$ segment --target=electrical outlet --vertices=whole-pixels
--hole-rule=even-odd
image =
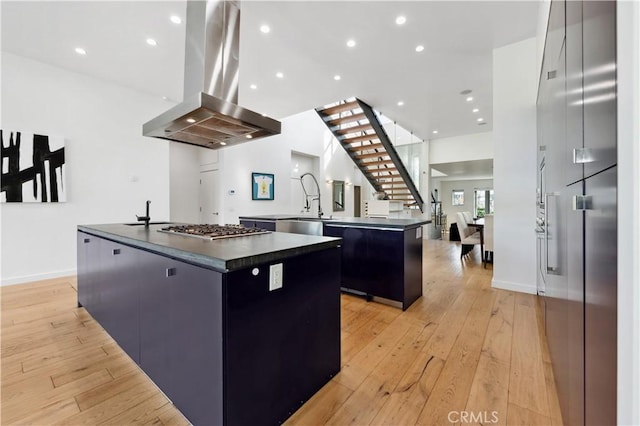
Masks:
[[[270,266],[269,290],[272,291],[283,287],[283,263],[278,263],[280,264],[275,264]]]

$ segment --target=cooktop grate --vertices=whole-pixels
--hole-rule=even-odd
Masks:
[[[166,227],[157,231],[167,233],[200,238],[210,240],[231,238],[244,236],[255,235],[270,233],[270,231],[260,228],[247,228],[242,225],[225,225],[203,224],[196,224],[192,225],[178,225]]]

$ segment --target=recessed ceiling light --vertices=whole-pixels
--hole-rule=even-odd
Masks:
[[[220,142],[220,145],[224,146],[228,144],[225,142]]]
[[[465,89],[460,92],[461,95],[467,95],[473,92],[472,91],[471,89]]]
[[[247,134],[246,137],[248,139],[252,139],[253,136],[251,134]]]
[[[420,52],[424,51],[424,47],[423,45],[420,45],[416,46],[415,50],[416,52]]]
[[[335,75],[334,78],[334,80],[338,81],[341,80],[341,76],[339,75]]]
[[[264,113],[260,114],[264,117],[267,117],[267,114]]]
[[[260,30],[261,32],[266,34],[270,32],[270,27],[267,25],[262,25],[260,28]]]
[[[477,108],[475,108],[471,111],[474,113],[478,113],[479,111],[479,109]]]
[[[406,17],[401,15],[397,17],[395,21],[397,25],[402,25],[406,23]]]
[[[276,77],[282,79],[284,76],[285,75],[281,72],[277,72],[276,75]]]
[[[477,121],[480,122],[484,121],[484,119],[482,118],[477,118]]]
[[[254,90],[257,89],[257,85],[256,84],[252,84],[251,83],[250,88]]]
[[[166,96],[162,96],[163,101],[164,100],[168,100],[168,97]]]
[[[175,24],[181,24],[182,22],[182,18],[176,15],[172,15],[170,18],[170,21]]]
[[[470,96],[466,98],[466,101],[469,102],[473,101],[474,98]]]
[[[156,46],[157,44],[156,40],[151,38],[147,38],[146,41],[147,44],[151,46]]]
[[[438,134],[438,130],[435,130],[431,133],[435,134]]]
[[[76,53],[80,55],[86,55],[86,53],[85,49],[84,49],[80,47],[76,47],[75,50]]]
[[[195,123],[196,120],[192,118],[188,118],[186,121],[189,123]]]
[[[402,101],[400,101],[398,102],[397,103],[398,106],[403,106],[404,104],[404,102]]]
[[[348,47],[355,47],[356,45],[356,41],[352,39],[351,39],[349,40],[348,40],[346,44],[347,44]]]

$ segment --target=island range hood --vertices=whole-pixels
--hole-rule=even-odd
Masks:
[[[281,123],[262,114],[238,106],[240,5],[238,1],[211,0],[205,1],[194,1],[188,0],[187,5],[185,55],[184,101],[143,125],[143,135],[215,149],[281,133]]]

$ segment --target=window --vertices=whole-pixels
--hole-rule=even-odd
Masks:
[[[475,189],[474,192],[474,209],[475,217],[483,217],[487,214],[494,214],[494,191],[491,189]]]
[[[453,190],[452,193],[452,205],[455,206],[463,206],[464,204],[464,190]]]

